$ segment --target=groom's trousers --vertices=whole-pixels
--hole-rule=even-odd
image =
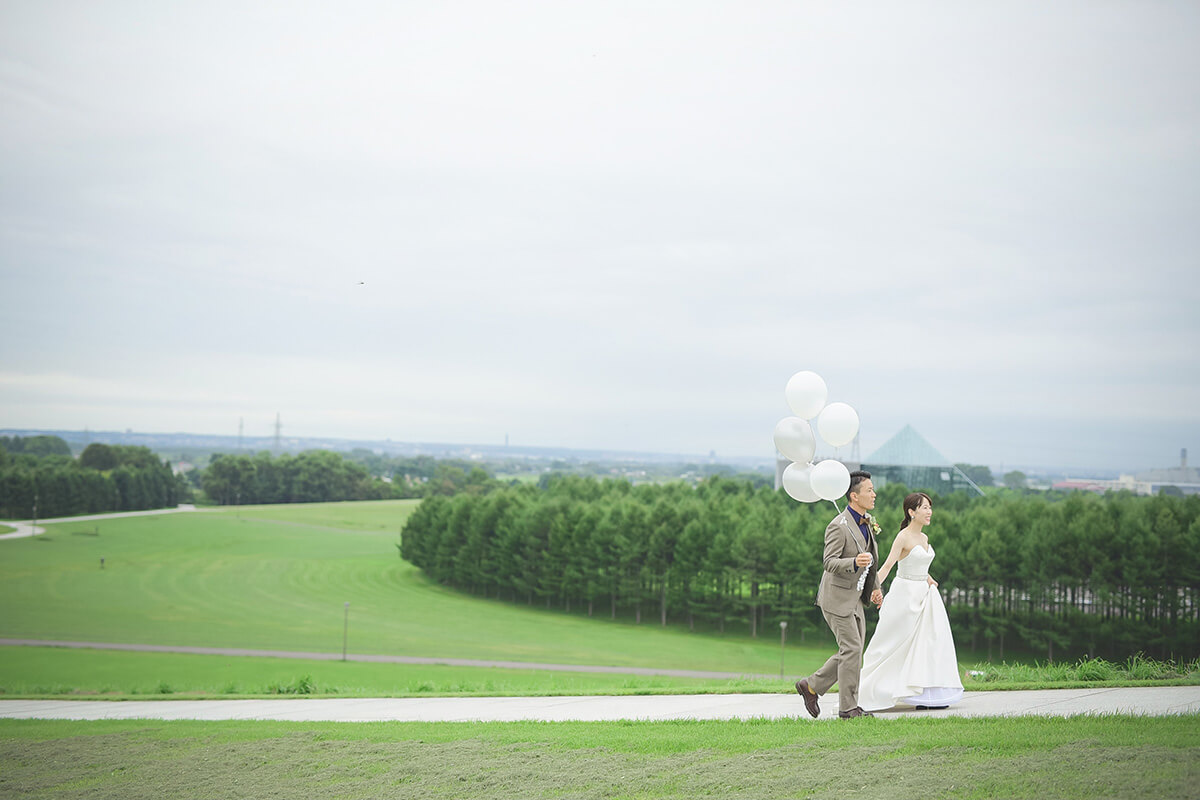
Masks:
[[[857,603],[851,616],[837,616],[823,610],[823,615],[838,642],[839,652],[828,659],[812,676],[808,681],[810,688],[819,695],[825,694],[836,682],[839,688],[839,712],[849,711],[858,705],[858,692],[865,635],[865,614],[861,603]]]

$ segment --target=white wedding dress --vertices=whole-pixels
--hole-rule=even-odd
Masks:
[[[917,545],[898,563],[895,576],[881,606],[877,627],[865,651],[859,693],[859,706],[868,711],[888,709],[900,704],[931,706],[944,706],[961,700],[963,691],[948,617],[939,591],[927,581],[934,551],[926,545]]]

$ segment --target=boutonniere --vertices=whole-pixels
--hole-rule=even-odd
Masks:
[[[874,517],[868,514],[864,514],[864,520],[866,521],[867,525],[873,536],[878,536],[881,531],[881,527],[876,521]]]

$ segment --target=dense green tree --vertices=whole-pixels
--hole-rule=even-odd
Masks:
[[[973,482],[980,487],[991,487],[995,485],[993,476],[989,467],[982,465],[975,465],[963,463],[959,463],[954,465]]]
[[[352,500],[384,499],[396,496],[389,484],[370,475],[364,467],[330,451],[312,450],[295,455],[285,454],[277,458],[264,451],[252,456],[215,454],[200,478],[201,485],[210,501],[220,504],[295,503]]]
[[[1004,486],[1012,490],[1021,490],[1027,488],[1027,476],[1022,472],[1018,470],[1014,470],[1006,473],[1003,477]]]
[[[0,468],[0,515],[16,518],[31,517],[36,513],[39,518],[121,510],[139,510],[174,506],[188,496],[167,464],[158,460],[147,448],[94,445],[87,458],[74,459],[57,443],[62,441],[56,437],[30,437],[37,441],[32,449],[42,455],[30,454],[24,446],[29,440],[21,442],[22,452]]]
[[[36,457],[53,456],[62,456],[69,457],[73,455],[69,445],[61,437],[49,435],[37,435],[29,437],[9,436],[0,436],[0,446],[10,454],[25,454]]]
[[[800,504],[779,493],[717,475],[694,487],[681,484],[632,486],[626,482],[555,475],[535,486],[498,488],[485,495],[434,496],[424,500],[403,529],[401,554],[440,582],[486,596],[594,613],[597,606],[639,623],[649,611],[657,623],[775,635],[780,621],[789,623],[789,638],[825,628],[813,601],[822,570],[823,531],[835,512],[831,504]],[[1135,497],[1129,494],[999,492],[973,499],[961,493],[933,499],[935,511],[930,533],[938,557],[933,566],[959,642],[1003,657],[1013,650],[1031,651],[1053,660],[1085,655],[1121,658],[1139,651],[1158,657],[1197,655],[1200,626],[1200,497]],[[905,486],[889,484],[880,491],[877,514],[883,526],[880,547],[886,553],[898,529]]]
[[[111,446],[101,443],[92,443],[87,446],[80,455],[79,461],[81,466],[102,471],[115,469],[119,465],[118,454]]]

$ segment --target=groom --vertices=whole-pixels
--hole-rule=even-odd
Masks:
[[[879,607],[883,598],[878,577],[878,548],[876,537],[878,527],[869,513],[875,506],[876,495],[869,472],[858,470],[850,473],[847,509],[832,520],[826,530],[823,563],[824,570],[816,601],[835,637],[840,650],[813,674],[795,684],[811,716],[816,718],[820,712],[818,697],[838,683],[839,718],[869,717],[873,715],[858,706],[858,690],[865,634],[865,618],[863,604],[869,600]]]

